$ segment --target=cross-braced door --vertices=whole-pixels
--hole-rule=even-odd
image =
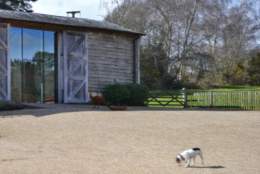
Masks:
[[[87,41],[87,37],[85,33],[69,32],[65,32],[64,35],[64,91],[64,102],[67,103],[84,103],[88,102],[88,54]]]
[[[8,25],[6,24],[0,24],[0,100],[10,100],[10,61],[8,58]]]

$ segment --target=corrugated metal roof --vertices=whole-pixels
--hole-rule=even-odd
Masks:
[[[50,15],[35,13],[30,13],[14,11],[6,10],[0,10],[0,18],[5,19],[23,21],[32,22],[43,23],[59,25],[74,27],[79,27],[88,28],[99,29],[115,31],[122,32],[130,33],[140,35],[144,35],[141,33],[139,33],[112,23],[104,21],[99,21],[82,18],[76,18],[60,16]]]

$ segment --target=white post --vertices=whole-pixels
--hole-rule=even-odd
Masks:
[[[11,101],[11,58],[9,52],[10,51],[9,48],[10,34],[9,32],[10,26],[8,23],[7,28],[7,42],[6,40],[7,44],[6,42],[7,48],[7,100],[10,101]]]
[[[88,65],[89,67],[88,58],[89,54],[88,53],[88,35],[86,32],[85,37],[85,51],[86,51],[85,55],[86,63],[85,67],[86,75],[86,84],[85,82],[86,87],[85,92],[86,90],[86,94],[85,98],[86,96],[86,101],[84,102],[88,102],[90,101],[89,92],[89,86],[88,88],[89,84],[88,86],[89,82],[89,71],[88,73],[89,68]]]

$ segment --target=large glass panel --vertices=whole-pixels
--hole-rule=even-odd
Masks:
[[[25,29],[23,29],[23,102],[34,103],[43,101],[43,75],[42,77],[43,71],[43,32],[39,30]]]
[[[54,57],[55,49],[54,51],[55,40],[55,36],[54,32],[44,31],[44,55],[43,53],[44,61],[44,101],[47,102],[55,102],[55,61]]]
[[[55,102],[55,57],[54,59],[55,51],[55,34],[54,32],[38,30],[11,27],[10,32],[10,52],[12,72],[11,82],[12,90],[12,100],[18,102],[36,103],[51,102]]]
[[[9,55],[11,59],[11,91],[12,101],[17,102],[22,102],[22,32],[21,28],[17,28],[13,27],[10,30],[10,48]]]

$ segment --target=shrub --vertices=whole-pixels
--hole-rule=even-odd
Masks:
[[[6,110],[14,110],[23,109],[26,107],[24,105],[20,104],[11,103],[11,102],[0,101],[0,111],[3,110],[1,111]]]
[[[109,85],[104,88],[103,95],[105,99],[107,105],[116,105],[123,106],[128,104],[128,100],[130,95],[130,93],[126,85],[115,84],[113,85]]]
[[[130,93],[130,97],[128,101],[128,105],[131,106],[144,106],[149,94],[148,89],[144,86],[136,84],[129,84],[131,85],[127,85],[127,87]]]
[[[105,99],[107,105],[116,105],[123,106],[127,105],[132,106],[144,106],[146,101],[148,97],[148,89],[145,87],[141,85],[135,84],[121,85],[123,84],[115,84],[113,85],[109,85],[104,88],[103,95]]]

